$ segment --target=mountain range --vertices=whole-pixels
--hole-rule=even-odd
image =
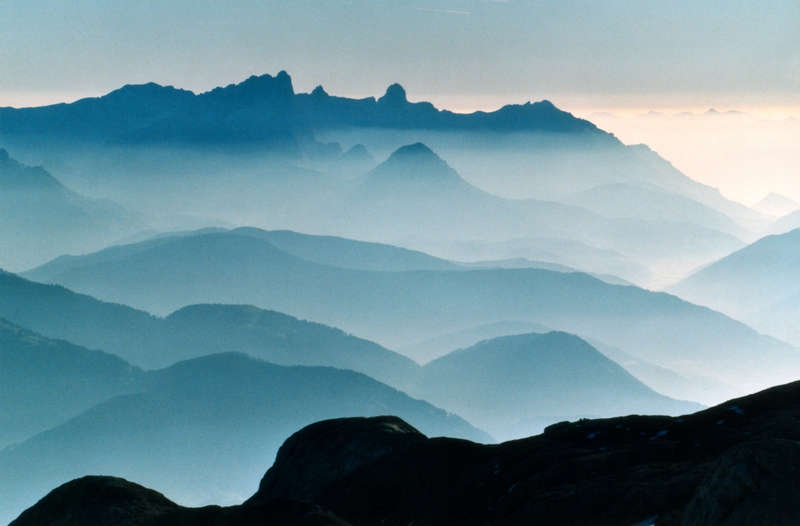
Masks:
[[[800,254],[797,204],[775,193],[749,208],[686,176],[646,145],[625,145],[613,135],[545,100],[462,114],[410,100],[401,84],[390,84],[383,96],[357,99],[329,95],[323,87],[297,94],[285,70],[199,93],[153,83],[126,86],[99,97],[35,108],[0,108],[0,170],[0,269],[0,284],[0,524],[33,505],[15,524],[328,524],[731,523],[794,523],[798,384],[788,384],[697,412],[701,407],[796,378],[800,367]]]
[[[576,241],[619,252],[660,271],[680,272],[741,247],[741,241],[729,232],[743,234],[743,229],[726,217],[694,201],[676,197],[661,207],[662,213],[650,215],[619,206],[619,200],[610,207],[631,210],[631,215],[612,213],[611,217],[591,212],[584,207],[533,199],[506,199],[492,195],[468,183],[447,163],[424,144],[417,143],[398,148],[382,163],[367,174],[348,198],[342,212],[342,229],[370,239],[404,239],[420,236],[436,239],[476,239],[519,238],[534,232],[539,236]],[[656,210],[648,201],[639,199],[644,210]],[[681,212],[684,208],[697,211],[697,218]],[[422,234],[418,227],[419,220],[427,226]],[[675,252],[683,255],[679,263],[674,260]],[[601,198],[592,198],[592,202],[599,203]]]
[[[362,372],[414,396],[431,401],[454,413],[469,411],[473,423],[499,438],[523,437],[557,420],[588,415],[640,412],[677,414],[698,408],[696,404],[673,400],[653,392],[580,338],[562,333],[534,334],[486,340],[468,352],[472,366],[457,374],[441,364],[458,363],[466,351],[441,350],[447,355],[422,367],[412,360],[369,341],[320,324],[303,321],[283,314],[240,305],[189,305],[162,319],[118,304],[108,304],[55,287],[40,285],[7,274],[3,289],[15,309],[7,307],[2,312],[47,333],[114,352],[137,365],[152,368],[215,353],[237,351],[281,365],[327,366]],[[9,414],[14,417],[13,409],[21,399],[30,406],[56,406],[55,414],[33,420],[36,427],[17,425],[9,427],[12,438],[27,437],[33,431],[46,429],[112,395],[138,391],[145,373],[119,359],[109,374],[99,368],[96,379],[90,372],[98,368],[84,356],[108,356],[18,329],[10,347],[9,386],[28,385],[9,400]],[[58,397],[58,385],[68,385],[76,379],[69,375],[55,379],[37,370],[50,371],[50,366],[38,365],[48,357],[35,358],[22,342],[38,341],[40,347],[62,349],[52,363],[76,361],[64,369],[85,371],[79,383],[89,393],[71,400],[67,410],[43,396]],[[479,374],[484,406],[495,406],[495,413],[473,411],[479,402],[464,403],[471,398],[444,396],[442,390],[458,392],[475,384]],[[573,396],[552,388],[552,382],[579,385],[592,397]],[[519,400],[509,400],[508,371],[515,371],[521,383],[515,389]],[[40,314],[44,310],[66,325],[60,326]],[[586,362],[597,365],[593,374],[586,376]],[[28,299],[23,305],[15,299],[23,296]],[[123,375],[126,381],[108,380]]]
[[[199,94],[154,84],[128,85],[101,97],[37,108],[0,108],[0,139],[24,154],[24,158],[47,166],[81,191],[91,189],[149,217],[160,228],[186,225],[194,218],[207,217],[207,224],[227,223],[297,229],[404,244],[412,235],[434,244],[452,239],[454,222],[465,222],[461,240],[503,241],[532,236],[577,241],[621,253],[640,264],[657,267],[653,285],[675,281],[679,275],[743,246],[768,225],[768,217],[724,198],[718,191],[689,179],[645,146],[624,146],[616,137],[546,101],[506,106],[496,111],[460,114],[409,101],[404,88],[394,83],[381,98],[350,99],[328,95],[321,87],[308,94],[295,93],[290,76],[282,71],[275,76],[264,75]],[[412,197],[427,196],[424,220],[432,224],[428,231],[415,230],[411,215],[421,204],[392,207],[395,217],[374,204],[388,199],[377,182],[360,184],[374,154],[379,157],[420,141],[440,153],[463,179],[440,189],[439,202],[429,193],[430,175]],[[635,194],[637,206],[621,214],[609,187]],[[567,261],[551,261],[642,283],[640,277]],[[441,163],[431,157],[426,169],[442,176]],[[364,200],[347,200],[353,185]],[[166,226],[165,209],[174,214]],[[494,254],[486,259],[501,259],[509,256]]]
[[[589,122],[575,118],[546,101],[533,104],[507,106],[496,112],[477,112],[467,115],[438,110],[429,103],[409,103],[404,89],[398,84],[392,84],[381,98],[350,99],[329,96],[321,86],[308,94],[295,94],[289,74],[282,70],[276,75],[253,76],[240,83],[217,88],[201,94],[152,83],[124,86],[104,96],[82,99],[73,103],[21,109],[0,108],[0,136],[21,136],[42,135],[61,138],[78,137],[82,139],[129,143],[149,142],[209,145],[250,143],[293,151],[309,131],[354,127],[375,127],[459,130],[463,129],[501,131],[539,130],[593,134],[601,138],[609,137]],[[123,113],[127,118],[117,119]]]
[[[249,304],[332,325],[394,348],[479,325],[510,320],[532,322],[609,344],[641,359],[689,376],[704,375],[724,384],[736,385],[743,391],[774,384],[776,379],[790,377],[797,364],[798,352],[782,342],[761,335],[746,326],[719,313],[684,302],[679,298],[630,286],[611,285],[584,274],[531,269],[368,271],[324,265],[294,256],[261,238],[229,232],[167,237],[143,246],[114,249],[125,256],[107,260],[88,256],[86,267],[73,263],[73,268],[51,279],[63,285],[108,301],[123,303],[163,315],[190,304],[205,303]],[[93,345],[116,353],[121,345],[112,334],[107,341],[95,340]],[[91,344],[68,333],[44,333],[85,345]],[[30,320],[6,316],[12,321],[40,331]],[[26,302],[23,297],[9,303],[17,309]],[[717,393],[720,398],[738,392]],[[714,402],[714,396],[699,402]]]

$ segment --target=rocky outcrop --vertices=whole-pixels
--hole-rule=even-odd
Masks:
[[[389,453],[405,450],[411,445],[423,442],[427,439],[423,434],[399,418],[391,416],[383,417],[337,419],[315,423],[292,435],[279,449],[274,465],[268,470],[261,482],[258,492],[249,502],[262,502],[277,498],[290,498],[313,502],[323,494],[328,488],[358,469]]]
[[[119,479],[112,479],[93,494],[82,488],[86,478],[58,488],[23,515],[13,526],[45,523],[69,525],[102,524],[107,516],[123,517],[116,524],[330,524],[385,525],[630,524],[689,525],[800,524],[800,502],[796,498],[800,468],[800,382],[794,382],[683,417],[635,416],[555,424],[539,436],[489,446],[448,438],[427,438],[397,418],[385,417],[329,420],[311,425],[292,436],[281,449],[274,465],[266,474],[257,493],[243,505],[229,508],[177,509],[159,494],[131,484],[115,490]],[[56,512],[70,521],[46,522]],[[154,516],[165,522],[149,522]]]

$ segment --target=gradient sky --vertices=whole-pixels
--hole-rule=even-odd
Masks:
[[[800,105],[800,3],[796,0],[743,1],[553,0],[274,0],[225,2],[202,0],[142,0],[135,2],[112,0],[0,0],[0,104],[26,93],[57,96],[105,92],[127,82],[155,81],[201,90],[258,73],[288,70],[304,91],[322,82],[330,91],[345,94],[378,94],[391,81],[400,81],[411,91],[419,94],[586,98],[601,101],[666,98],[685,104],[723,99],[741,104]]]
[[[298,91],[307,91],[322,83],[330,93],[353,96],[380,95],[390,82],[401,81],[412,98],[433,100],[438,105],[458,110],[493,108],[505,103],[548,98],[565,109],[586,113],[603,109],[696,107],[785,109],[786,116],[800,109],[800,0],[669,0],[274,0],[225,2],[204,0],[141,0],[133,3],[114,0],[0,0],[0,105],[35,105],[105,93],[123,84],[154,81],[200,91],[266,72],[289,71]]]

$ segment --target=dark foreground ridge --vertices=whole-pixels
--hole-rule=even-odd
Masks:
[[[481,445],[451,438],[427,438],[396,417],[357,418],[323,421],[302,429],[285,442],[255,495],[241,506],[188,509],[176,505],[158,493],[120,479],[90,476],[62,485],[24,513],[11,525],[90,525],[319,524],[387,525],[510,524],[800,524],[800,502],[795,497],[800,486],[800,382],[793,382],[683,417],[633,416],[555,424],[538,436],[496,445]]]

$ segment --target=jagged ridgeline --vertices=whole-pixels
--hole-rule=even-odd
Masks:
[[[320,87],[309,93],[296,93],[286,71],[273,76],[263,75],[201,93],[154,84],[128,85],[101,97],[36,108],[0,108],[0,142],[25,163],[45,166],[66,185],[89,195],[111,199],[144,216],[137,228],[158,230],[225,224],[268,226],[411,244],[454,259],[527,257],[534,259],[547,250],[548,261],[602,274],[613,274],[639,284],[674,282],[676,275],[742,247],[769,218],[723,197],[718,191],[688,178],[645,146],[625,146],[616,137],[546,101],[507,105],[493,112],[454,113],[425,102],[410,102],[403,87],[393,83],[383,96],[353,99],[331,95]],[[31,258],[5,258],[0,264],[15,270],[32,267]],[[514,239],[516,246],[485,245]],[[580,256],[570,245],[583,245]]]

